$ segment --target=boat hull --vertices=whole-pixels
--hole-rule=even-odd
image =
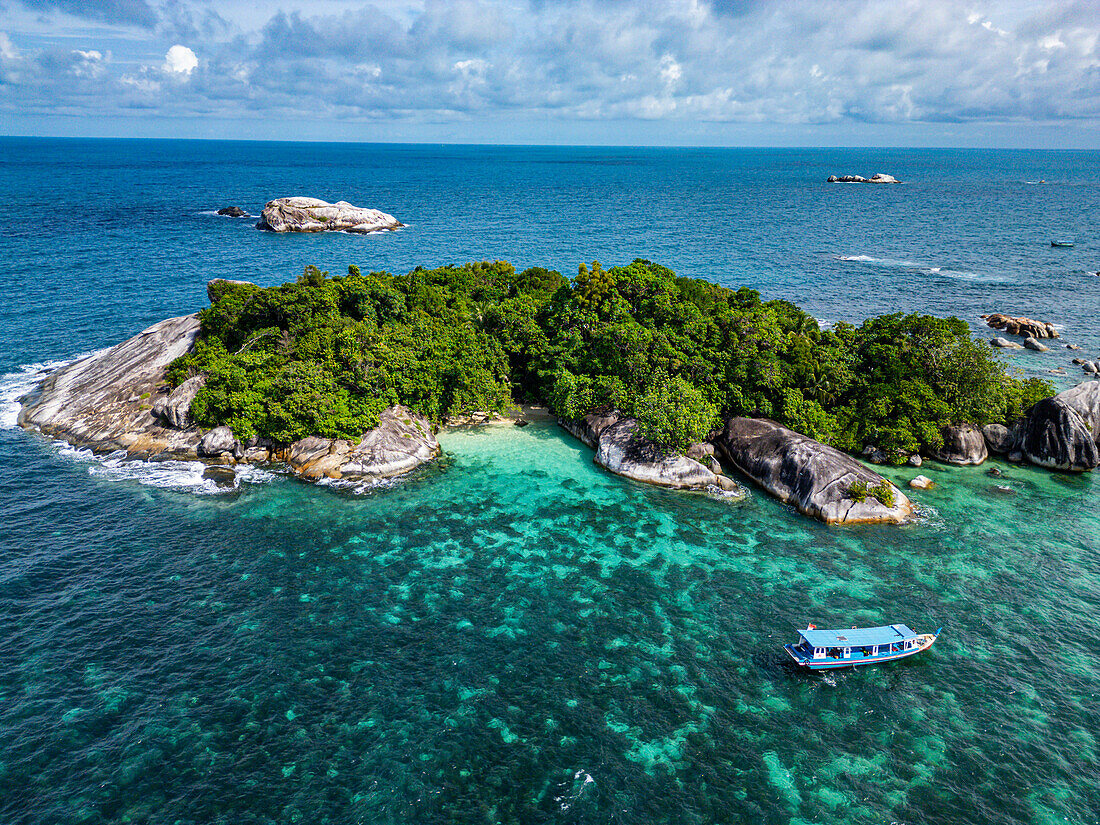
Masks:
[[[797,664],[810,670],[823,670],[844,668],[878,664],[904,659],[929,649],[939,636],[933,634],[924,634],[917,637],[919,643],[914,649],[865,657],[854,657],[846,659],[817,659],[807,658],[796,651],[795,646],[790,644],[784,645],[784,649]]]

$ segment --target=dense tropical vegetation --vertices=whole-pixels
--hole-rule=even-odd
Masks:
[[[705,437],[725,415],[762,415],[849,451],[873,444],[895,457],[943,444],[939,428],[950,423],[1011,423],[1030,404],[1053,391],[1044,381],[1009,378],[996,354],[973,340],[965,321],[899,313],[822,330],[812,317],[784,300],[765,301],[752,289],[731,290],[703,280],[680,277],[653,262],[638,260],[624,267],[582,266],[572,283],[556,272],[534,267],[520,272],[506,262],[483,262],[393,275],[384,272],[364,274],[355,266],[336,278],[309,266],[297,282],[271,288],[217,281],[212,305],[200,314],[204,334],[194,351],[173,363],[168,379],[176,384],[199,372],[208,378],[192,405],[192,416],[201,426],[229,425],[242,439],[257,435],[288,443],[309,434],[355,438],[375,424],[386,406],[401,402],[437,421],[474,410],[502,411],[522,400],[545,400],[560,415],[577,418],[600,406],[613,406],[639,419],[646,435],[677,449]]]

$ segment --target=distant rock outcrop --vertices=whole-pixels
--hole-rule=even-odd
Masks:
[[[993,329],[1003,329],[1011,334],[1038,339],[1049,338],[1058,338],[1059,334],[1053,323],[1037,321],[1024,317],[1015,317],[997,313],[979,316]]]
[[[732,464],[781,500],[792,504],[801,512],[829,523],[903,523],[912,516],[912,505],[909,499],[895,486],[848,455],[768,419],[730,418],[716,443]],[[856,487],[886,489],[894,499],[890,506],[871,495],[854,493]]]
[[[226,216],[238,218],[243,217],[252,217],[248,212],[236,206],[230,206],[217,210],[217,214],[221,216]]]
[[[1090,470],[1100,465],[1100,449],[1097,445],[1097,438],[1100,433],[1100,382],[1086,381],[1078,386],[1038,402],[1028,410],[1016,433],[1020,451],[1031,463],[1054,469],[1077,472]]]
[[[896,178],[891,175],[881,173],[877,173],[868,178],[857,175],[847,175],[837,176],[833,175],[828,178],[826,182],[835,183],[901,183]]]
[[[979,465],[987,459],[988,455],[987,445],[982,430],[971,424],[966,423],[955,425],[949,425],[942,428],[943,444],[942,448],[928,451],[931,457],[946,463],[963,466],[968,465]]]
[[[625,417],[616,410],[602,410],[591,413],[580,420],[559,419],[562,426],[589,446],[596,449],[595,462],[614,473],[634,480],[676,489],[703,489],[712,486],[731,492],[740,489],[733,480],[713,470],[696,460],[662,448],[637,433],[637,419]]]
[[[366,233],[396,229],[405,226],[393,216],[376,209],[356,207],[344,201],[333,204],[315,198],[305,197],[289,197],[273,200],[266,204],[257,227],[276,232],[307,232],[340,231],[354,233]]]

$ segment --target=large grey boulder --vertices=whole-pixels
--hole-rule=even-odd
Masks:
[[[191,349],[200,332],[198,315],[188,315],[161,321],[118,345],[74,362],[51,373],[29,394],[23,398],[18,420],[23,427],[40,431],[78,446],[106,452],[122,449],[142,457],[161,454],[194,458],[200,435],[196,430],[179,430],[154,415],[152,398],[163,385],[166,366]]]
[[[829,523],[903,523],[912,516],[912,503],[900,490],[850,456],[770,420],[737,417],[729,419],[724,430],[717,440],[718,446],[732,464],[782,501],[790,503],[803,513]],[[859,502],[851,496],[851,489],[857,482],[869,486],[888,484],[894,496],[894,505],[890,507],[870,496]]]
[[[1100,450],[1097,445],[1097,439],[1100,434],[1100,382],[1086,381],[1078,386],[1038,402],[1029,409],[1016,431],[1021,452],[1031,463],[1048,468],[1078,472],[1091,470],[1100,464]]]
[[[198,444],[196,450],[198,457],[215,458],[227,454],[234,456],[241,452],[239,443],[230,427],[222,425],[211,430],[203,435]]]
[[[942,448],[929,450],[930,457],[946,463],[963,466],[968,465],[980,465],[988,458],[988,450],[982,430],[971,424],[946,425],[941,430],[944,442]]]
[[[1000,454],[1005,454],[1012,451],[1015,445],[1015,436],[1012,430],[1002,424],[987,424],[981,430],[989,452]]]
[[[199,390],[205,385],[206,379],[204,375],[197,375],[186,380],[168,394],[159,396],[152,406],[153,415],[161,420],[167,426],[182,430],[189,429],[193,424],[190,415],[190,407]]]
[[[710,485],[732,490],[736,485],[732,480],[717,474],[699,461],[663,448],[638,434],[638,420],[631,418],[623,418],[601,431],[594,461],[599,465],[618,475],[642,482],[679,489],[704,489]]]
[[[288,197],[270,201],[266,204],[257,227],[277,232],[307,232],[338,231],[361,233],[398,229],[404,225],[393,216],[376,209],[357,207],[343,201],[333,204],[312,197]]]
[[[394,406],[382,411],[378,426],[363,434],[358,443],[341,439],[330,439],[311,436],[294,443],[289,450],[288,463],[292,471],[306,479],[335,478],[385,478],[403,474],[436,457],[440,450],[429,420],[401,406]]]
[[[561,425],[589,446],[596,449],[595,463],[618,475],[637,481],[677,489],[705,489],[712,486],[731,492],[740,491],[739,486],[732,480],[697,460],[663,448],[638,433],[638,420],[623,416],[617,410],[605,409],[592,412],[580,420],[558,419]],[[702,448],[695,452],[705,459]]]

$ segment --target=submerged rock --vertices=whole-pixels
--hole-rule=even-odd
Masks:
[[[637,432],[638,424],[636,419],[624,417],[616,410],[598,410],[579,420],[559,419],[562,426],[589,446],[596,449],[595,462],[616,474],[638,481],[678,489],[703,489],[713,486],[728,491],[736,491],[740,487],[734,481],[697,460],[660,447]]]
[[[848,455],[768,419],[730,418],[716,443],[730,462],[768,491],[783,501],[791,503],[801,512],[831,523],[881,522],[902,524],[912,516],[912,503],[898,488]],[[858,502],[852,495],[852,488],[856,483],[871,487],[886,484],[894,497],[894,506],[888,506],[869,496]]]
[[[76,361],[47,375],[34,391],[23,398],[18,420],[22,427],[36,429],[75,445],[103,452],[123,450],[138,456],[165,455],[194,458],[201,433],[192,429],[178,429],[166,423],[162,415],[172,415],[166,408],[161,415],[155,415],[152,397],[163,387],[165,369],[171,362],[191,349],[200,332],[198,315],[188,315],[162,321],[112,348]]]
[[[942,448],[929,450],[930,457],[946,463],[963,466],[968,465],[979,465],[985,461],[988,456],[986,441],[982,431],[972,424],[945,425],[941,430],[944,442]]]
[[[1078,386],[1038,402],[1029,409],[1018,428],[1017,435],[1021,452],[1030,462],[1047,468],[1079,472],[1093,469],[1100,464],[1100,450],[1097,445],[1097,437],[1100,433],[1100,382],[1086,381]]]
[[[357,207],[343,201],[333,204],[312,197],[290,197],[273,200],[266,204],[257,227],[276,232],[307,232],[340,231],[355,233],[365,233],[395,229],[405,226],[393,216],[376,209]]]

